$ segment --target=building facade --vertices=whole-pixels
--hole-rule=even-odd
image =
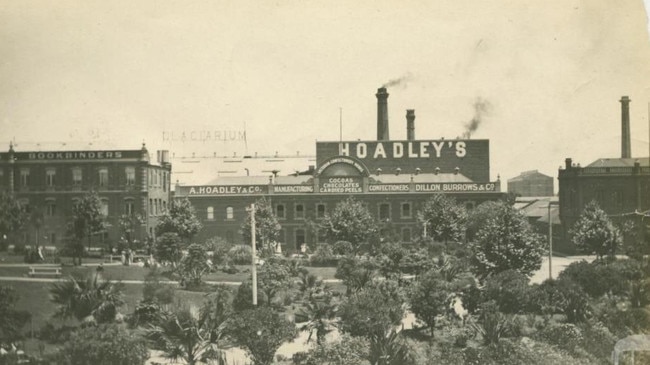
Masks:
[[[507,181],[507,192],[518,196],[527,197],[548,197],[553,196],[554,190],[554,181],[553,177],[542,174],[535,170],[523,172],[519,175]]]
[[[275,173],[263,176],[222,176],[203,185],[175,186],[175,198],[190,200],[203,224],[203,229],[194,239],[199,242],[218,235],[231,242],[244,243],[240,228],[246,219],[246,208],[262,197],[269,201],[282,227],[279,240],[284,251],[296,251],[304,243],[309,246],[324,241],[324,234],[314,228],[339,202],[351,197],[365,204],[385,229],[390,229],[400,242],[409,243],[422,232],[422,224],[417,221],[417,213],[428,198],[439,193],[451,195],[470,208],[488,200],[502,199],[506,195],[500,192],[500,181],[490,181],[489,140],[415,140],[414,122],[415,116],[413,110],[407,110],[407,141],[388,140],[387,93],[384,87],[378,90],[378,141],[341,141],[316,143],[316,165],[312,168],[304,167],[305,172],[282,176]]]
[[[105,231],[97,233],[92,239],[102,248],[116,244],[125,235],[119,223],[121,216],[142,217],[142,223],[136,225],[133,238],[142,241],[153,235],[158,216],[166,210],[170,200],[170,166],[167,151],[159,151],[157,163],[152,163],[144,145],[138,150],[47,151],[15,151],[12,145],[7,153],[0,153],[0,190],[12,193],[26,208],[30,216],[42,216],[40,223],[26,222],[22,232],[12,239],[14,243],[27,245],[64,246],[66,238],[66,229],[74,203],[89,192],[94,190],[101,200],[101,210],[107,224]]]

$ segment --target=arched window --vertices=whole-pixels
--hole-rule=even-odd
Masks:
[[[210,207],[207,207],[207,219],[210,220],[214,220],[214,208],[212,206],[208,206]]]

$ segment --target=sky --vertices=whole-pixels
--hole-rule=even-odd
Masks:
[[[253,1],[143,0],[83,1],[5,0],[0,3],[0,149],[7,151],[12,140],[18,150],[103,149],[138,149],[144,141],[150,151],[167,148],[174,156],[252,154],[315,155],[315,141],[338,141],[341,121],[343,140],[376,139],[376,89],[387,84],[391,140],[406,139],[405,109],[415,109],[416,138],[426,140],[461,137],[474,118],[476,128],[469,138],[490,139],[491,178],[506,180],[531,169],[554,177],[567,156],[583,166],[601,157],[620,157],[621,115],[619,99],[625,94],[631,98],[632,157],[649,156],[650,114],[650,18],[642,0],[553,0],[532,3],[515,0],[465,0]],[[246,139],[214,140],[218,131],[220,137],[246,134]]]

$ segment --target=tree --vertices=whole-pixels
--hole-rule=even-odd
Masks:
[[[157,237],[156,241],[155,252],[155,258],[160,262],[166,263],[164,262],[170,263],[174,267],[176,267],[182,257],[181,240],[177,233],[173,232],[167,232]]]
[[[0,344],[5,343],[10,343],[21,337],[20,331],[25,324],[30,319],[31,315],[29,312],[21,310],[16,310],[16,302],[18,301],[18,297],[15,291],[12,287],[4,286],[0,286]]]
[[[194,208],[186,197],[185,199],[172,200],[169,209],[160,216],[156,228],[156,233],[158,236],[166,233],[176,233],[184,243],[189,243],[194,235],[199,232],[202,227],[201,221],[197,218]]]
[[[596,254],[600,259],[605,255],[614,255],[617,246],[620,240],[620,235],[618,230],[600,207],[596,201],[590,201],[585,207],[579,218],[571,229],[570,234],[576,247],[583,252],[589,254]]]
[[[255,365],[269,365],[273,360],[276,352],[282,343],[289,341],[296,337],[297,332],[294,324],[281,317],[269,307],[258,307],[260,308],[250,309],[240,312],[232,317],[227,326],[227,332],[230,339],[237,345],[245,349],[252,359]]]
[[[292,361],[296,365],[358,365],[367,364],[366,358],[368,357],[368,342],[365,338],[353,337],[344,334],[339,342],[331,343],[324,343],[312,348],[308,351],[294,354]]]
[[[22,227],[28,216],[26,210],[17,200],[14,195],[3,191],[4,192],[0,192],[0,239],[4,242],[6,237],[17,231]]]
[[[410,365],[415,364],[415,361],[408,345],[402,340],[402,336],[396,330],[391,330],[386,336],[371,338],[368,354],[368,358],[370,365]]]
[[[287,266],[271,261],[267,261],[258,271],[257,277],[259,290],[264,293],[268,304],[271,305],[278,292],[282,290],[290,288],[293,282],[292,280],[292,276]]]
[[[188,248],[188,252],[186,256],[181,259],[178,269],[178,273],[180,274],[185,287],[199,286],[202,282],[202,276],[211,269],[208,263],[208,256],[204,246],[197,244],[191,244]]]
[[[340,258],[334,278],[341,279],[346,287],[346,294],[350,294],[364,288],[372,279],[377,268],[376,262],[371,258],[362,258],[354,256]]]
[[[123,287],[121,283],[116,283],[103,279],[98,273],[84,278],[71,276],[65,281],[58,283],[54,283],[50,288],[51,301],[58,306],[54,316],[60,318],[69,318],[73,317],[79,320],[92,316],[96,322],[101,323],[111,322],[115,320],[118,308],[124,304],[122,291]]]
[[[473,209],[468,212],[468,216],[466,224],[466,238],[469,243],[474,240],[477,233],[481,227],[485,225],[486,221],[494,215],[494,211],[500,208],[504,203],[497,201],[487,201],[480,204]]]
[[[363,244],[375,239],[379,231],[378,225],[373,216],[363,204],[352,197],[338,203],[335,208],[330,214],[326,214],[322,224],[328,240],[331,242],[342,241],[346,241],[351,243],[355,253],[359,252]]]
[[[436,270],[432,270],[419,277],[409,291],[409,301],[411,311],[415,314],[417,319],[425,323],[431,331],[431,336],[433,337],[437,317],[446,313],[451,302],[453,291],[452,293],[450,285]]]
[[[275,251],[275,247],[270,246],[277,241],[281,227],[270,203],[264,198],[255,201],[255,223],[256,249],[263,251],[272,255]],[[245,244],[250,244],[251,240],[251,216],[247,212],[245,221],[241,227],[241,233]]]
[[[317,345],[322,345],[325,335],[333,329],[332,323],[336,314],[336,310],[337,306],[333,303],[331,295],[325,295],[324,297],[320,298],[311,297],[309,301],[304,305],[306,306],[299,311],[299,314],[307,319],[307,323],[300,327],[300,331],[308,331],[309,335],[307,341],[308,343],[315,332]]]
[[[155,348],[163,351],[164,356],[175,361],[181,359],[191,365],[219,357],[217,342],[220,336],[214,333],[215,328],[210,320],[216,318],[207,310],[201,315],[188,309],[181,309],[171,312],[161,312],[157,320],[145,330],[145,336]]]
[[[89,364],[100,365],[111,365],[115,364],[126,365],[143,365],[149,357],[149,353],[144,340],[140,337],[120,326],[113,324],[104,324],[96,327],[92,326],[83,327],[73,332],[69,340],[65,342],[59,353],[60,363],[72,365],[85,365]]]
[[[389,331],[399,324],[404,316],[404,301],[399,290],[399,286],[393,281],[387,280],[383,283],[378,283],[370,285],[346,298],[339,306],[340,328],[343,332],[348,333],[353,336],[363,336],[368,338],[381,337],[385,336]]]
[[[119,226],[121,230],[122,234],[122,238],[121,243],[127,248],[133,250],[141,246],[143,242],[137,240],[137,232],[139,228],[145,221],[144,217],[139,214],[122,214],[119,219]],[[123,248],[119,248],[120,251]]]
[[[428,200],[424,204],[422,208],[417,214],[418,223],[423,226],[427,236],[431,237],[437,241],[446,243],[450,241],[454,242],[458,242],[462,240],[465,230],[465,225],[467,218],[467,213],[464,207],[456,202],[454,198],[444,194],[435,194]]]
[[[91,244],[91,240],[93,235],[104,230],[104,217],[101,211],[101,202],[96,192],[92,191],[84,195],[77,203],[73,205],[71,219],[68,226],[68,232],[71,236],[71,240],[70,244],[72,249],[73,257],[73,263],[80,265],[84,250],[83,240],[87,238],[89,247]]]
[[[546,252],[546,248],[541,237],[533,231],[525,216],[511,206],[501,202],[492,210],[492,216],[487,218],[477,232],[473,241],[470,242],[470,249],[474,254],[470,259],[472,270],[476,275],[482,278],[510,269],[518,271],[524,275],[529,276],[541,267],[542,255]]]

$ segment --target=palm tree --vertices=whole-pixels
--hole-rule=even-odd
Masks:
[[[308,296],[308,301],[312,300],[313,295],[323,290],[322,283],[323,285],[323,281],[319,279],[313,274],[309,273],[309,272],[305,270],[300,272],[299,276],[298,289],[302,293],[303,297]]]
[[[208,319],[211,316],[201,316],[189,309],[181,309],[173,312],[162,312],[156,322],[156,324],[151,325],[146,329],[145,337],[152,342],[154,347],[163,351],[165,357],[169,358],[175,361],[182,358],[188,365],[192,365],[212,359],[223,360],[222,355],[217,346],[217,341],[219,336],[214,336],[214,328]]]
[[[332,323],[336,315],[337,306],[331,302],[331,295],[328,292],[321,300],[310,296],[310,300],[305,305],[306,307],[301,309],[299,313],[303,316],[308,319],[307,323],[299,328],[300,331],[308,331],[309,335],[307,341],[308,343],[315,331],[317,344],[321,344],[326,334],[331,331],[333,327]]]
[[[370,343],[368,355],[368,359],[371,365],[409,365],[415,363],[408,346],[403,342],[399,333],[393,330],[392,330],[385,336],[374,336],[370,339]]]
[[[114,320],[117,313],[117,309],[124,304],[122,291],[123,287],[121,283],[103,279],[98,273],[94,274],[84,278],[77,275],[70,276],[66,281],[59,283],[54,283],[50,289],[51,301],[58,306],[54,316],[60,318],[70,318],[74,317],[78,320],[83,320],[90,316],[96,321],[100,323],[110,322]]]

